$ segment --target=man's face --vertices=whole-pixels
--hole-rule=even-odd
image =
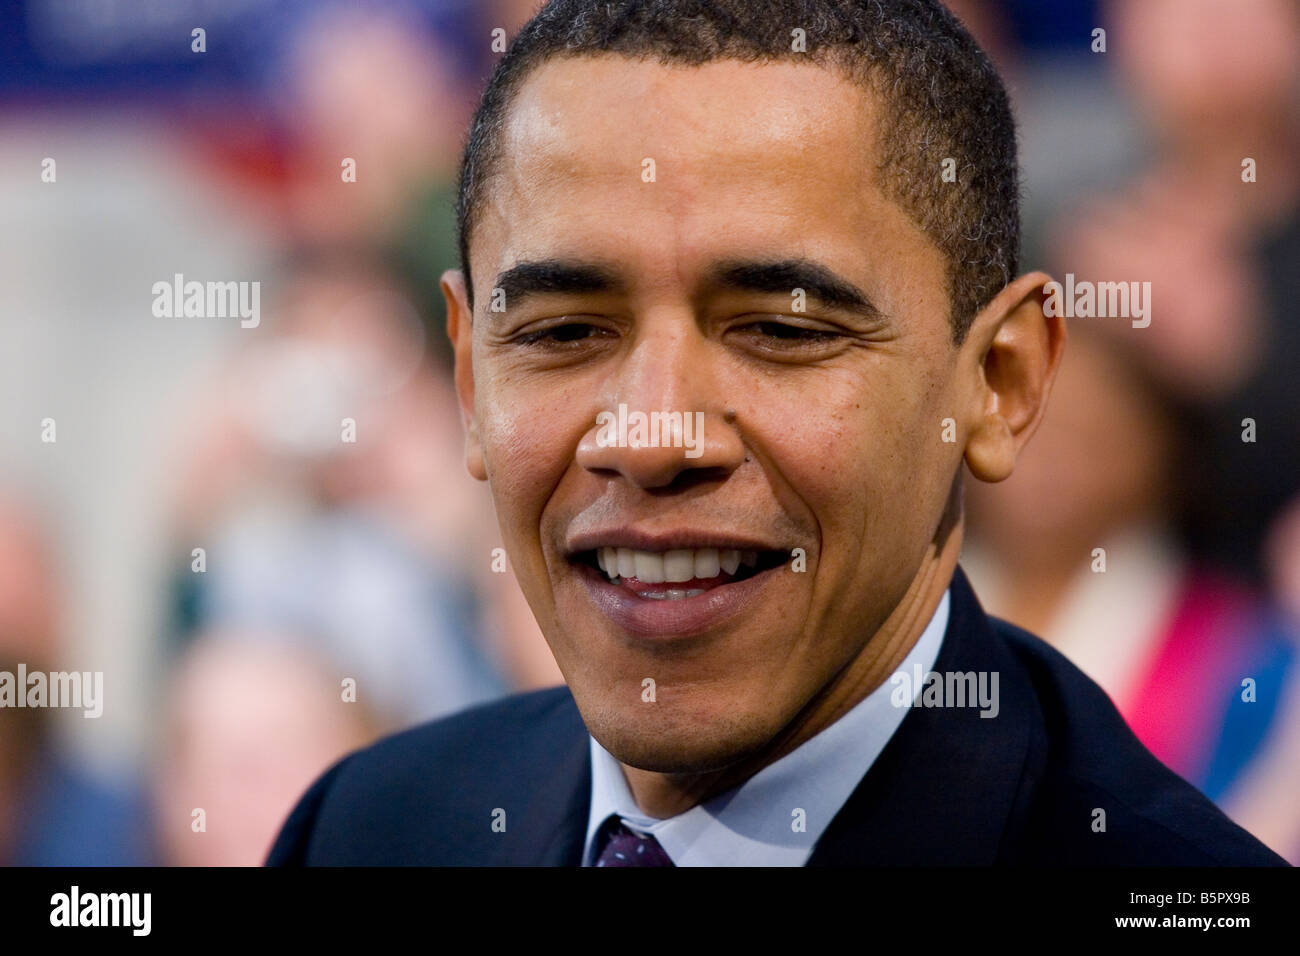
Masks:
[[[489,480],[512,565],[591,733],[623,763],[660,772],[703,772],[724,767],[767,743],[860,652],[907,591],[939,523],[962,454],[960,442],[942,442],[943,423],[971,393],[951,345],[943,255],[880,187],[876,168],[878,104],[868,92],[817,65],[719,63],[677,68],[612,56],[551,61],[524,82],[504,132],[504,155],[472,237],[471,264],[476,296],[472,330],[460,328],[458,383],[471,420],[470,470]],[[677,412],[703,424],[695,448],[609,446],[599,413]],[[492,311],[495,288],[505,291],[504,311]]]

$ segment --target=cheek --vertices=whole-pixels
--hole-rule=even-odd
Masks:
[[[773,458],[794,495],[813,511],[823,535],[859,537],[879,521],[900,522],[916,508],[899,506],[902,501],[918,506],[928,499],[924,484],[944,470],[943,462],[956,456],[955,445],[947,446],[950,456],[940,450],[942,425],[933,392],[882,374],[856,374],[841,381],[822,377],[813,396],[784,405],[790,411],[779,417],[771,431]]]
[[[478,416],[479,434],[492,497],[509,564],[533,612],[545,616],[551,600],[548,567],[541,546],[541,518],[553,489],[563,474],[566,463],[563,436],[546,408],[540,404],[500,399],[483,395],[480,407],[487,412]]]
[[[559,481],[576,440],[571,438],[574,406],[554,391],[518,388],[508,377],[495,377],[489,374],[486,386],[480,386],[476,396],[476,415],[484,459],[494,497],[504,518],[507,511],[515,517],[539,512],[549,490]],[[530,525],[536,529],[535,519]],[[519,527],[517,520],[511,526]]]
[[[587,406],[595,392],[589,382],[560,382],[551,377],[531,379],[490,369],[485,386],[476,393],[476,415],[485,464],[504,545],[521,587],[535,610],[550,603],[550,570],[545,549],[544,527],[547,511],[573,464],[578,441],[594,422],[595,412],[587,413]]]
[[[544,486],[538,481],[552,469],[547,454],[553,453],[558,444],[551,430],[553,426],[545,416],[535,414],[536,410],[518,411],[494,402],[492,411],[479,418],[479,432],[487,471],[495,496],[515,511],[527,511]]]

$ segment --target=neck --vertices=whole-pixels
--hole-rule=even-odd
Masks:
[[[621,765],[633,797],[644,812],[659,819],[674,816],[744,782],[767,765],[777,761],[837,721],[882,684],[900,666],[930,622],[956,569],[964,529],[958,500],[955,513],[950,509],[902,600],[861,652],[811,699],[801,712],[761,750],[724,770],[703,774],[664,774]]]

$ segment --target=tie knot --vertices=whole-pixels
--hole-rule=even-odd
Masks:
[[[611,815],[604,823],[598,835],[596,845],[603,846],[595,863],[596,867],[661,867],[674,865],[664,849],[653,836],[638,833],[627,827],[617,815]]]

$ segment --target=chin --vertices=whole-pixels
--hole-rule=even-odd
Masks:
[[[643,770],[661,773],[695,774],[719,771],[745,758],[769,742],[776,731],[733,711],[720,714],[703,714],[687,719],[665,719],[662,712],[656,715],[639,712],[606,712],[585,720],[592,736],[610,753],[623,764]],[[663,703],[647,704],[643,708],[663,707]]]

